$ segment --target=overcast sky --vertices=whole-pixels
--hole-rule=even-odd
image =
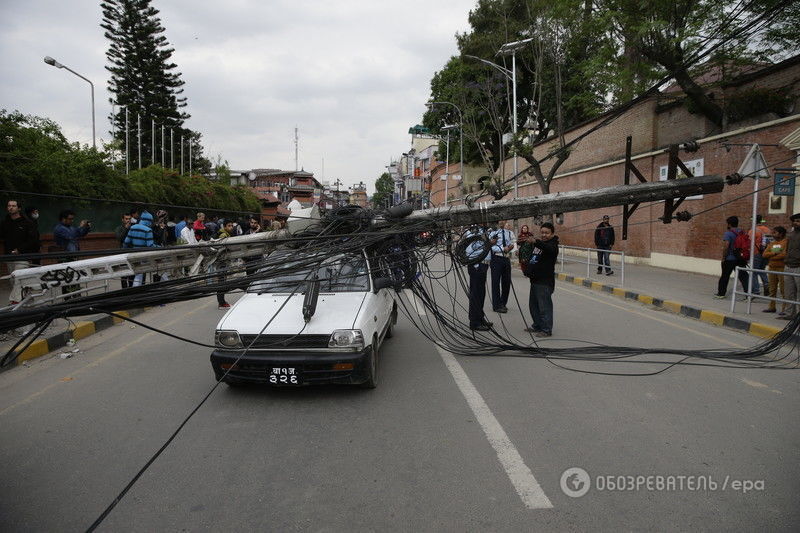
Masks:
[[[336,2],[308,0],[227,0],[223,2],[200,0],[154,0],[185,84],[191,118],[186,126],[202,133],[207,157],[223,156],[234,169],[267,168],[294,169],[294,126],[300,129],[299,165],[330,182],[339,177],[347,185],[363,180],[374,190],[374,182],[392,157],[396,157],[411,146],[407,129],[420,121],[428,97],[430,79],[457,50],[454,35],[468,28],[467,17],[476,0],[340,0]],[[42,59],[48,54],[95,83],[98,142],[110,139],[109,109],[105,52],[109,42],[102,36],[100,0],[0,0],[0,108],[48,117],[60,124],[69,139],[91,143],[91,111],[88,84],[66,71],[47,66]]]

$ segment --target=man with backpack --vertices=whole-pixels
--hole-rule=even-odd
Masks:
[[[727,230],[723,235],[722,244],[722,273],[718,283],[718,290],[714,297],[717,299],[725,299],[731,273],[738,267],[746,267],[750,257],[750,238],[747,233],[738,228],[739,222],[737,215],[726,218]],[[747,271],[740,270],[738,276],[743,288],[747,291],[748,285],[749,275]]]

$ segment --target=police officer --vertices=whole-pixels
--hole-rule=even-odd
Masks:
[[[486,293],[487,274],[489,267],[490,256],[486,256],[479,262],[468,266],[470,280],[469,295],[469,321],[470,329],[474,331],[487,331],[491,329],[492,323],[487,321],[483,310]],[[480,236],[484,239],[477,239],[466,248],[466,255],[469,260],[473,260],[479,257],[485,250],[485,240],[488,236],[488,231],[482,227],[476,226],[465,232],[462,238],[466,239],[476,236]],[[494,241],[489,238],[489,244],[494,246]]]
[[[508,313],[506,306],[509,298],[511,281],[511,262],[509,256],[516,242],[516,237],[511,229],[512,225],[500,220],[496,230],[490,233],[490,239],[495,240],[490,255],[491,276],[492,282],[492,302],[494,311],[500,313]]]

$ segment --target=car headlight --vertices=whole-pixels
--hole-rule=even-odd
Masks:
[[[335,330],[332,334],[329,341],[329,348],[364,348],[364,340],[361,330]]]
[[[217,345],[227,348],[238,348],[242,347],[241,339],[237,331],[233,330],[216,330],[215,340]]]

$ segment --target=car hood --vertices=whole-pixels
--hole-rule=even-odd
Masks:
[[[270,320],[275,317],[264,332],[266,334],[298,334],[302,329],[302,334],[329,334],[336,329],[353,329],[367,292],[351,292],[331,294],[320,293],[317,302],[316,312],[308,324],[304,322],[302,310],[304,295],[298,294],[289,297],[289,301],[281,308],[288,296],[284,294],[246,294],[225,314],[218,324],[217,329],[235,330],[242,334],[258,334]]]

